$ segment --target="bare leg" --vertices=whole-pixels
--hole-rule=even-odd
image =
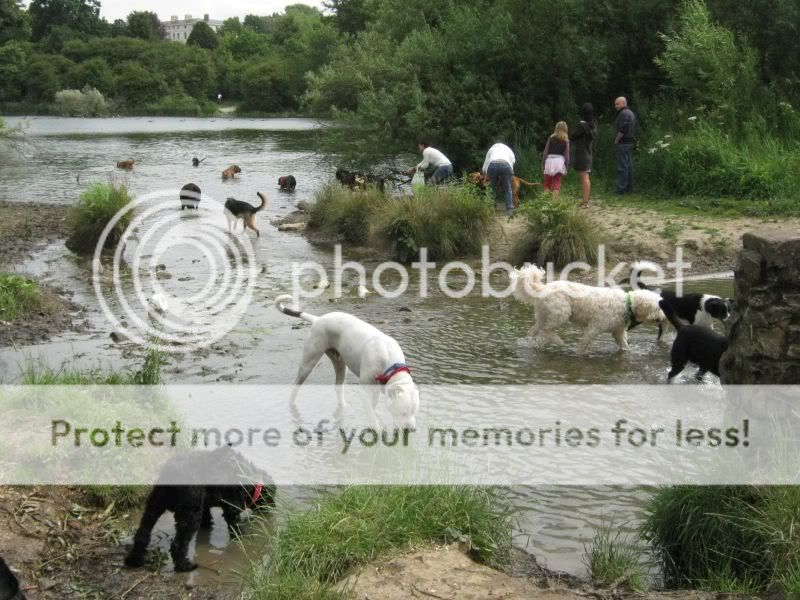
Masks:
[[[582,194],[583,198],[581,206],[584,207],[588,207],[590,203],[590,195],[591,185],[590,176],[588,172],[579,172],[579,177],[581,181],[582,190]]]
[[[332,362],[335,370],[336,380],[336,392],[339,403],[338,410],[343,410],[345,403],[343,392],[343,384],[345,380],[347,370],[347,366],[338,351],[331,349],[326,351],[326,354]]]

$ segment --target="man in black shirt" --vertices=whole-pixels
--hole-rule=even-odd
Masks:
[[[635,142],[636,124],[636,118],[634,114],[627,106],[627,101],[625,97],[620,97],[615,100],[615,107],[618,112],[616,123],[616,134],[615,141],[616,147],[617,173],[616,194],[632,193],[633,172],[632,153]]]

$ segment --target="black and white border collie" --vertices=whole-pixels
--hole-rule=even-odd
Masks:
[[[25,600],[25,596],[21,590],[18,579],[1,557],[0,559],[0,600]]]
[[[681,320],[683,324],[695,325],[712,328],[715,320],[724,321],[729,318],[733,302],[731,298],[723,298],[714,295],[695,293],[685,293],[679,296],[674,290],[663,290],[658,290],[663,302],[669,306],[675,316]],[[635,281],[638,289],[651,289],[641,281],[641,271],[646,270],[652,270],[648,263],[641,262],[633,265],[631,281]]]

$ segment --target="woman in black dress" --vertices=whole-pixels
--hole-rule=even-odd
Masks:
[[[597,128],[593,113],[593,107],[591,103],[585,103],[581,108],[581,115],[582,119],[569,135],[569,139],[573,144],[574,168],[581,182],[583,199],[580,208],[588,208],[590,204],[590,191],[591,187],[590,176],[592,165],[592,147]]]

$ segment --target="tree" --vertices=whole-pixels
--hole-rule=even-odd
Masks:
[[[161,74],[147,69],[138,62],[128,62],[122,66],[117,76],[115,83],[118,95],[122,97],[129,106],[137,106],[156,101],[163,97],[168,91],[167,83]]]
[[[96,33],[101,27],[101,22],[99,17],[100,5],[100,0],[32,0],[29,7],[29,11],[31,22],[31,36],[33,41],[39,41],[54,27],[60,26],[67,27],[76,32],[87,34]]]
[[[110,26],[110,35],[113,37],[122,37],[129,36],[128,26],[126,21],[121,19],[115,19],[113,23]]]
[[[267,112],[275,112],[293,108],[294,99],[289,90],[289,84],[291,80],[290,68],[288,64],[277,56],[273,55],[246,69],[242,78],[243,109],[247,110]]]
[[[67,85],[72,89],[80,90],[87,86],[98,90],[105,96],[112,96],[115,90],[114,85],[114,76],[111,69],[103,58],[96,57],[76,65],[69,70],[67,78]]]
[[[11,40],[24,41],[30,37],[30,24],[28,15],[21,3],[21,0],[0,0],[0,46]]]
[[[365,0],[329,0],[323,2],[323,6],[329,11],[333,12],[333,21],[338,31],[343,34],[354,36],[366,29],[369,18],[369,12],[365,6]]]
[[[27,53],[23,45],[17,42],[10,42],[0,47],[0,100],[9,101],[17,101],[21,99],[24,87],[26,72]]]
[[[269,47],[267,36],[255,32],[248,28],[243,28],[238,34],[228,33],[223,38],[221,43],[222,49],[229,53],[235,59],[240,61],[249,59],[255,56],[259,56],[267,53]]]
[[[216,49],[219,45],[219,40],[217,35],[213,29],[208,24],[203,21],[199,21],[194,26],[187,40],[187,45],[192,45],[211,50]]]
[[[246,15],[243,23],[244,27],[254,32],[262,34],[270,34],[273,30],[273,26],[275,18],[274,16],[261,16],[250,14]]]
[[[166,36],[165,31],[163,26],[155,13],[147,11],[134,11],[127,16],[127,34],[131,37],[152,41],[163,40]]]
[[[232,17],[224,20],[222,25],[217,31],[218,37],[223,37],[227,34],[239,34],[242,30],[243,26],[238,17]]]

